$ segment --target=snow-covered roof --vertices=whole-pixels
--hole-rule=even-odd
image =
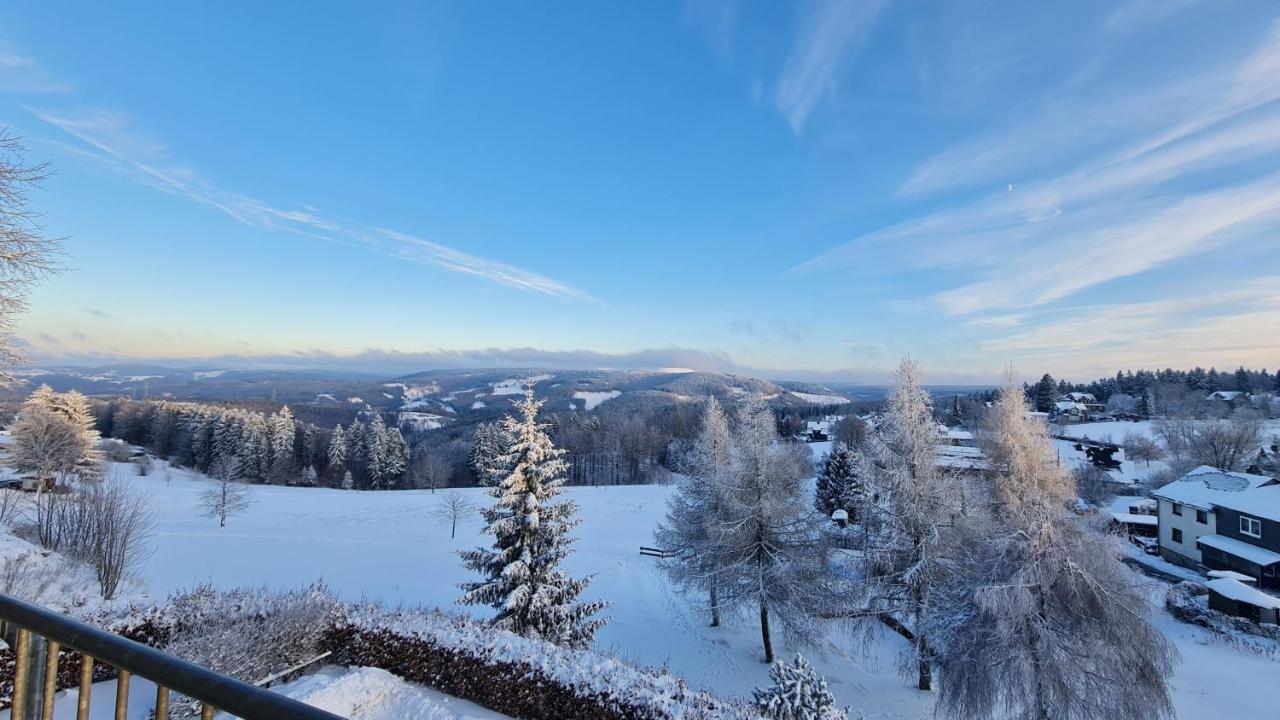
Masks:
[[[1240,396],[1246,394],[1241,391],[1216,391],[1207,396],[1207,400],[1234,400]]]
[[[1073,401],[1080,402],[1095,402],[1096,400],[1095,396],[1090,393],[1080,392],[1071,392],[1066,394],[1065,397]]]
[[[1071,401],[1059,401],[1055,403],[1056,410],[1063,411],[1079,410],[1083,411],[1087,409],[1084,404]]]
[[[1163,486],[1154,493],[1155,497],[1209,511],[1215,505],[1236,508],[1231,504],[1225,504],[1233,500],[1242,500],[1246,493],[1272,481],[1270,477],[1233,472],[1227,472],[1206,465],[1195,468],[1179,479]]]
[[[1257,583],[1257,578],[1230,570],[1208,570],[1207,575],[1211,578],[1224,578],[1236,580],[1240,582]]]
[[[1222,578],[1209,581],[1205,583],[1210,590],[1224,597],[1241,602],[1263,608],[1280,609],[1280,598],[1268,594],[1230,578]]]
[[[958,428],[952,428],[947,430],[947,435],[949,439],[956,440],[973,440],[975,436],[972,431],[965,430]]]
[[[1158,519],[1156,516],[1140,514],[1113,512],[1111,514],[1116,521],[1127,524],[1150,526],[1154,527],[1158,525]]]
[[[1257,546],[1232,538],[1220,535],[1208,535],[1198,538],[1197,544],[1213,548],[1261,566],[1266,566],[1280,563],[1280,554],[1262,547]]]

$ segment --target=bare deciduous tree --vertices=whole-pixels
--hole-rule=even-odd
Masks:
[[[198,506],[204,517],[219,519],[219,527],[225,527],[227,519],[246,512],[251,504],[247,486],[240,481],[238,475],[228,462],[217,461],[211,471],[215,484],[200,493]]]
[[[461,492],[451,491],[442,495],[430,512],[430,516],[438,522],[450,524],[451,530],[451,539],[456,538],[456,530],[458,522],[470,513],[476,510],[476,506]]]
[[[83,501],[87,507],[90,526],[87,550],[98,579],[103,598],[113,598],[123,578],[148,557],[152,550],[148,542],[154,531],[157,520],[147,504],[147,499],[139,493],[126,481],[118,477],[109,477],[87,485]]]
[[[1235,471],[1243,469],[1257,452],[1261,441],[1261,424],[1256,415],[1249,411],[1240,411],[1227,418],[1196,419],[1184,417],[1162,418],[1156,421],[1156,427],[1178,470],[1185,470],[1195,466],[1208,465],[1225,471]]]
[[[1130,433],[1125,436],[1123,446],[1128,459],[1144,461],[1149,466],[1151,461],[1157,461],[1165,458],[1165,453],[1159,444],[1145,435]]]
[[[25,310],[29,290],[35,282],[55,271],[54,259],[60,249],[58,240],[44,237],[38,214],[28,207],[27,193],[38,186],[49,174],[46,165],[26,165],[22,157],[24,149],[19,139],[9,134],[7,129],[0,129],[0,368],[9,366],[21,359],[12,334],[16,315]],[[0,384],[10,384],[13,377],[0,370]]]

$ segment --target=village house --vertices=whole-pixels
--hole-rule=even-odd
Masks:
[[[1280,483],[1267,476],[1225,471],[1202,465],[1156,491],[1154,495],[1158,502],[1158,538],[1161,556],[1168,561],[1203,570],[1227,570],[1252,578],[1262,589],[1280,589]]]

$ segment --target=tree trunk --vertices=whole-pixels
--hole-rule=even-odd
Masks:
[[[769,627],[769,621],[767,604],[762,600],[760,604],[760,619],[762,639],[764,651],[764,662],[770,664],[774,663],[774,657]]]
[[[713,580],[710,589],[710,603],[712,620],[710,626],[717,627],[720,625],[720,616],[717,586]]]
[[[451,527],[451,539],[456,539],[456,517],[452,520]]]
[[[918,664],[918,689],[925,691],[931,691],[932,687],[932,670],[929,658],[929,651],[927,643],[922,637],[917,640]]]

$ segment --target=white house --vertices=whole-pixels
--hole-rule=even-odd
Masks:
[[[1270,477],[1233,472],[1227,472],[1208,466],[1201,466],[1156,491],[1154,496],[1158,502],[1158,539],[1162,557],[1172,562],[1197,567],[1204,563],[1202,550],[1207,543],[1210,547],[1220,543],[1218,529],[1218,508],[1238,506],[1243,502],[1247,503],[1252,492],[1266,485],[1274,486],[1275,481]]]

